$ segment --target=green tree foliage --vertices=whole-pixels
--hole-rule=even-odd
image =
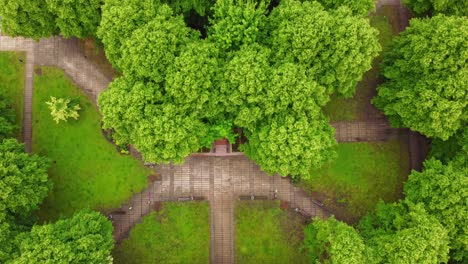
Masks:
[[[7,138],[12,137],[16,128],[15,123],[15,114],[14,110],[10,105],[10,104],[6,98],[3,98],[0,94],[0,143],[3,139]]]
[[[99,100],[100,109],[103,114],[103,127],[114,130],[113,137],[117,144],[122,145],[132,142],[136,148],[141,151],[145,160],[149,162],[182,162],[186,156],[198,150],[201,146],[200,140],[206,135],[206,128],[195,113],[188,114],[171,103],[164,100],[161,87],[157,84],[133,80],[127,77],[121,77],[112,82],[108,89],[100,95]]]
[[[114,243],[112,236],[112,224],[103,216],[99,213],[88,210],[82,210],[77,213],[71,218],[58,221],[54,223],[41,226],[37,225],[32,228],[31,232],[22,234],[17,237],[20,253],[19,257],[15,258],[12,263],[73,263],[112,263],[111,251]]]
[[[102,7],[102,19],[96,35],[101,39],[105,47],[106,56],[115,68],[120,69],[120,60],[122,56],[122,48],[125,41],[129,39],[135,30],[149,22],[156,16],[157,9],[156,0],[106,0]]]
[[[414,13],[419,14],[423,14],[427,13],[434,14],[440,13],[448,15],[468,16],[468,2],[464,0],[404,0],[403,3],[411,9]]]
[[[448,140],[444,141],[440,139],[433,139],[431,143],[431,150],[429,154],[429,157],[439,160],[445,164],[452,160],[455,156],[460,155],[464,155],[468,156],[468,128],[467,124],[462,125],[463,129],[459,130],[455,135],[451,136]]]
[[[15,231],[16,226],[12,220],[12,217],[7,215],[5,212],[0,212],[0,263],[6,263],[13,258],[17,251],[16,246],[12,238],[13,238],[17,235]]]
[[[453,259],[460,261],[468,259],[467,251],[468,245],[468,164],[466,160],[466,155],[460,155],[446,165],[435,159],[427,160],[424,164],[424,172],[413,171],[405,185],[405,191],[406,199],[415,203],[423,203],[427,212],[436,217],[449,232],[451,253]]]
[[[188,113],[194,113],[201,118],[205,118],[213,122],[223,118],[222,112],[223,108],[220,101],[221,95],[218,88],[222,77],[221,75],[224,65],[223,61],[219,58],[220,55],[218,50],[214,44],[207,42],[199,41],[195,41],[182,48],[179,56],[175,58],[172,65],[167,69],[167,73],[165,77],[166,82],[164,88],[167,96],[167,100],[178,106],[179,110]]]
[[[2,23],[1,21],[3,31],[12,36],[21,36],[34,38],[36,40],[42,37],[46,37],[59,33],[55,21],[55,16],[47,7],[46,0],[37,0],[33,1],[29,0],[0,0],[0,15],[2,18]]]
[[[359,225],[361,233],[366,242],[367,248],[368,263],[444,263],[448,261],[449,242],[449,238],[446,230],[435,217],[428,214],[424,209],[422,204],[414,205],[410,203],[401,202],[392,204],[379,203],[375,213],[367,216],[363,219]]]
[[[315,263],[334,264],[348,263],[349,264],[357,264],[366,263],[364,254],[365,250],[365,245],[362,237],[358,234],[354,228],[342,222],[338,221],[333,217],[326,220],[317,219],[311,224],[306,227],[304,233],[304,247],[310,253],[311,263]]]
[[[394,40],[392,50],[385,55],[383,73],[387,81],[378,88],[378,95],[372,102],[387,115],[394,126],[404,126],[430,137],[446,140],[458,130],[468,119],[467,107],[468,103],[468,41],[468,19],[461,17],[448,17],[439,15],[430,19],[412,19],[410,27]]]
[[[37,208],[37,207],[47,195],[51,187],[51,183],[48,180],[47,172],[49,163],[47,159],[34,155],[30,155],[24,152],[24,146],[13,139],[7,139],[0,143],[0,211],[12,214],[26,214]]]
[[[137,29],[125,43],[123,47],[121,66],[123,71],[127,74],[139,78],[148,78],[157,82],[162,82],[165,78],[167,68],[173,63],[175,58],[179,55],[180,49],[186,45],[190,40],[190,38],[196,38],[197,34],[185,25],[182,15],[174,17],[171,8],[165,4],[159,7],[157,14],[152,21],[142,27]]]
[[[230,117],[235,118],[234,123],[238,126],[253,129],[258,121],[264,117],[264,109],[262,103],[263,97],[268,89],[270,74],[270,69],[269,58],[271,53],[268,48],[256,44],[254,45],[244,45],[241,49],[230,54],[231,59],[228,61],[224,71],[220,89],[222,96],[217,100],[222,100]]]
[[[239,48],[243,45],[247,45],[255,43],[266,37],[266,32],[264,29],[266,25],[266,5],[265,1],[245,0],[218,0],[213,8],[213,16],[210,20],[211,26],[209,29],[209,39],[218,44],[221,49],[226,50],[234,50]]]
[[[49,101],[45,103],[49,106],[49,110],[51,111],[51,115],[56,123],[58,124],[61,120],[66,122],[68,119],[72,118],[76,120],[77,120],[79,116],[78,111],[81,109],[79,105],[80,104],[72,103],[70,99],[59,98],[51,97]]]
[[[325,105],[334,91],[347,95],[352,94],[355,85],[379,49],[376,37],[378,32],[373,30],[365,18],[354,16],[346,6],[327,13],[318,3],[301,3],[294,0],[282,2],[270,16],[266,16],[267,2],[244,0],[221,0],[213,8],[214,14],[204,39],[186,26],[180,16],[176,16],[167,5],[153,2],[145,2],[148,8],[146,13],[139,13],[144,4],[129,0],[120,3],[110,0],[103,6],[103,16],[99,34],[103,39],[109,59],[123,71],[123,77],[116,80],[100,96],[99,105],[103,114],[104,128],[113,129],[113,137],[117,144],[133,144],[148,162],[182,161],[184,157],[221,135],[230,136],[232,126],[243,128],[250,142],[245,147],[246,153],[261,165],[265,171],[297,176],[308,174],[309,170],[320,166],[332,158],[335,142],[332,129],[321,112],[321,106]],[[291,39],[311,31],[315,31],[301,42],[291,44]],[[300,53],[305,49],[313,50],[314,54]],[[126,25],[117,25],[119,19]]]
[[[55,22],[62,35],[66,37],[71,37],[75,36],[81,38],[86,38],[95,34],[100,21],[100,8],[103,0],[45,0],[51,13],[53,13],[56,17]]]
[[[369,14],[369,12],[370,12],[375,9],[375,4],[373,0],[320,0],[317,2],[319,2],[327,9],[328,9],[332,10],[337,9],[342,6],[345,6],[351,9],[355,15],[365,16]]]
[[[249,141],[245,144],[241,146],[246,155],[256,161],[264,171],[271,174],[276,173],[285,176],[289,175],[303,177],[307,177],[310,173],[310,169],[320,167],[326,162],[332,159],[336,153],[332,150],[336,143],[333,135],[335,131],[328,123],[318,107],[317,112],[306,112],[299,114],[279,114],[265,119],[257,128],[246,132]]]
[[[371,62],[381,49],[376,38],[378,31],[371,27],[367,19],[351,15],[351,11],[347,7],[342,7],[334,11],[327,12],[318,2],[301,2],[294,0],[281,1],[279,6],[273,10],[268,24],[271,30],[271,36],[270,40],[275,57],[275,61],[299,63],[306,66],[310,75],[321,85],[326,87],[329,93],[337,92],[342,95],[349,97],[353,94],[357,83],[362,77],[363,73],[371,68]]]
[[[168,4],[174,11],[175,13],[179,14],[184,13],[184,14],[188,13],[192,10],[194,10],[198,15],[203,16],[208,15],[210,12],[210,8],[215,4],[216,0],[163,0],[163,2]]]

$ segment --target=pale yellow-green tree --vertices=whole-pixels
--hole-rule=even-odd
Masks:
[[[70,99],[51,97],[50,101],[46,102],[46,103],[49,107],[52,116],[55,122],[58,124],[61,120],[66,122],[69,118],[73,118],[77,120],[79,116],[78,111],[82,108],[77,104],[72,103]]]

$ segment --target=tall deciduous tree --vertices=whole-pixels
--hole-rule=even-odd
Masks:
[[[284,176],[289,175],[303,177],[308,177],[311,169],[320,167],[325,163],[333,158],[335,154],[334,149],[336,142],[333,135],[335,130],[329,125],[328,120],[324,118],[319,107],[314,112],[306,111],[302,113],[278,114],[265,119],[257,127],[252,130],[247,131],[248,142],[242,146],[242,150],[259,165],[265,171],[270,174],[277,173]]]
[[[95,35],[98,26],[100,22],[100,8],[103,0],[45,0],[47,4],[47,8],[56,16],[55,22],[62,35],[66,37],[71,37],[75,36],[81,38],[86,38]]]
[[[15,114],[14,110],[6,98],[3,98],[0,94],[0,141],[1,141],[6,138],[12,137],[16,128],[15,123]]]
[[[181,49],[189,42],[191,38],[195,39],[200,36],[193,30],[186,26],[182,16],[173,16],[173,13],[169,6],[163,5],[159,7],[157,14],[152,21],[137,29],[125,43],[123,47],[122,58],[121,62],[122,70],[127,74],[139,78],[144,78],[159,82],[164,81],[167,69],[174,61],[179,54]]]
[[[309,254],[311,259],[311,263],[317,263],[336,264],[346,263],[351,264],[357,264],[366,263],[365,259],[365,245],[362,238],[354,228],[342,222],[338,221],[333,217],[326,220],[317,219],[311,224],[306,227],[304,231],[304,245]]]
[[[423,14],[428,13],[435,14],[440,13],[450,15],[468,16],[468,2],[464,0],[404,0],[403,3],[407,6],[414,12],[417,14]]]
[[[368,19],[351,15],[351,11],[347,7],[342,7],[334,11],[327,12],[318,2],[301,2],[294,0],[281,1],[279,6],[274,9],[269,20],[272,48],[276,61],[298,63],[306,66],[312,77],[321,85],[326,87],[329,93],[335,92],[348,97],[353,95],[357,83],[362,77],[363,73],[370,69],[372,60],[381,51],[376,37],[379,32],[370,26]]]
[[[33,1],[27,0],[0,0],[0,15],[2,19],[1,23],[3,31],[8,34],[14,36],[21,36],[34,38],[36,40],[42,37],[47,37],[58,33],[58,29],[55,23],[55,14],[50,11],[47,7],[46,0],[37,0]]]
[[[102,41],[105,47],[106,56],[115,68],[120,69],[120,60],[122,56],[122,48],[125,41],[129,39],[134,31],[152,20],[156,15],[158,5],[156,0],[106,0],[102,8],[102,19],[99,27],[97,31],[97,35]]]
[[[231,59],[226,63],[220,88],[222,96],[217,100],[223,100],[225,107],[227,113],[235,119],[235,125],[245,128],[254,128],[257,122],[264,117],[264,109],[262,103],[263,97],[266,93],[269,84],[270,66],[269,58],[271,54],[269,49],[254,43],[253,45],[244,45],[241,49],[230,54]]]
[[[220,57],[220,53],[214,44],[202,41],[195,41],[181,49],[180,54],[174,61],[172,65],[167,69],[167,73],[165,77],[166,82],[164,87],[168,101],[178,106],[179,110],[185,113],[191,113],[195,114],[201,118],[205,118],[212,122],[223,118],[223,108],[221,100],[222,96],[219,91],[219,87],[222,76],[221,76],[224,65],[223,61]]]
[[[450,246],[453,259],[460,261],[464,260],[468,260],[468,255],[466,250],[468,247],[468,234],[467,230],[468,226],[468,163],[466,160],[466,153],[462,154],[446,165],[435,159],[427,160],[424,164],[424,168],[423,172],[413,171],[405,185],[405,191],[406,199],[415,203],[423,203],[427,212],[436,217],[444,226],[448,231],[450,239]]]
[[[200,140],[206,135],[207,128],[199,119],[196,112],[188,113],[170,102],[168,97],[164,97],[164,92],[159,84],[142,82],[134,80],[129,77],[121,77],[112,82],[109,88],[100,95],[99,100],[100,109],[103,114],[103,127],[114,129],[113,137],[117,144],[126,144],[133,143],[135,147],[141,151],[145,160],[149,162],[182,162],[187,155],[198,150],[201,146]]]
[[[337,9],[342,6],[346,6],[352,10],[353,14],[357,15],[364,16],[368,15],[375,7],[375,1],[371,0],[317,0],[327,9],[332,10]]]
[[[366,241],[367,249],[368,263],[444,263],[448,261],[449,243],[449,238],[446,230],[434,216],[428,214],[424,209],[422,204],[413,205],[412,203],[400,202],[401,203],[389,204],[379,203],[375,213],[367,216],[363,219],[359,225],[361,234]]]
[[[114,243],[112,236],[112,224],[103,216],[100,213],[87,210],[82,210],[69,219],[59,220],[55,223],[43,225],[37,225],[32,228],[31,232],[22,234],[17,237],[20,252],[19,256],[13,260],[13,263],[29,263],[33,264],[46,263],[112,263],[111,251]]]
[[[412,19],[410,26],[393,43],[392,50],[385,55],[383,73],[387,81],[378,88],[378,95],[372,102],[387,115],[394,126],[404,126],[430,137],[446,140],[458,130],[468,119],[467,107],[468,103],[468,41],[468,19],[461,17],[448,17],[439,15],[430,19]]]
[[[24,146],[13,139],[7,139],[0,143],[0,210],[12,214],[25,214],[37,208],[37,207],[47,195],[51,187],[51,183],[48,180],[47,170],[49,165],[47,159],[34,155],[30,155],[24,152]]]
[[[264,30],[266,25],[266,3],[262,0],[258,1],[252,0],[218,0],[213,8],[213,16],[210,21],[211,25],[209,29],[209,39],[218,44],[221,49],[226,50],[233,50],[238,49],[243,45],[249,45],[260,41],[266,37],[266,31]]]

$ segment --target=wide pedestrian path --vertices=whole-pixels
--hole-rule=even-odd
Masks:
[[[128,232],[136,223],[140,222],[142,217],[151,211],[155,203],[167,201],[181,202],[186,200],[202,198],[210,202],[211,220],[211,263],[234,263],[234,210],[235,202],[241,199],[277,199],[291,203],[290,207],[295,209],[298,213],[308,217],[325,217],[329,215],[320,204],[299,188],[293,186],[288,178],[277,176],[270,176],[263,172],[258,166],[243,155],[227,157],[219,157],[193,156],[186,159],[185,163],[178,165],[160,165],[155,168],[161,179],[152,183],[149,187],[135,196],[112,214],[115,231],[114,236],[116,240],[120,240],[128,236]]]

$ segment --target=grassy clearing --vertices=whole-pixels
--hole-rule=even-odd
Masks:
[[[16,114],[17,131],[16,133],[19,140],[22,136],[22,126],[24,102],[24,98],[23,94],[24,92],[25,70],[26,54],[23,52],[11,52],[0,52],[0,94],[9,100],[15,110]]]
[[[348,121],[359,120],[365,113],[366,107],[370,104],[370,100],[375,92],[376,87],[380,81],[379,72],[380,71],[379,64],[381,63],[383,55],[389,48],[389,46],[393,38],[397,33],[398,24],[394,25],[395,23],[392,18],[394,17],[396,11],[392,7],[384,6],[379,12],[373,14],[369,17],[371,25],[379,31],[379,42],[382,47],[382,51],[378,57],[373,62],[372,69],[365,73],[362,80],[357,84],[355,95],[351,98],[343,98],[339,96],[332,96],[330,101],[323,109],[325,114],[329,117],[331,121]]]
[[[403,183],[407,176],[409,167],[408,160],[407,147],[396,140],[383,143],[343,143],[339,144],[337,149],[338,157],[335,161],[312,173],[311,178],[306,180],[302,180],[300,184],[309,191],[325,197],[324,203],[337,211],[336,215],[341,218],[344,218],[352,222],[358,219],[374,208],[379,199],[389,202],[394,201],[401,197],[402,187]]]
[[[278,201],[245,201],[236,203],[235,219],[236,223],[235,240],[236,263],[242,264],[257,263],[308,263],[307,254],[301,253],[301,249],[303,241],[303,230],[304,226],[301,217],[291,212],[281,210]]]
[[[118,264],[163,263],[196,263],[198,264],[209,263],[210,237],[209,214],[209,206],[207,202],[189,202],[185,203],[164,203],[161,211],[157,212],[153,212],[144,218],[142,223],[138,224],[131,230],[129,239],[125,240],[114,249],[114,263]]]
[[[34,79],[33,116],[33,152],[48,156],[52,161],[52,166],[49,172],[50,177],[54,184],[54,188],[41,207],[39,215],[42,220],[51,220],[63,215],[69,215],[79,208],[90,207],[96,209],[104,209],[117,207],[131,196],[145,187],[147,181],[146,176],[151,172],[137,160],[129,156],[121,156],[116,150],[103,136],[100,129],[100,116],[97,109],[83,92],[76,87],[72,83],[64,74],[62,70],[50,67],[41,67],[41,75],[35,74]],[[80,116],[78,120],[71,120],[57,124],[53,121],[46,103],[51,97],[77,99],[82,109],[79,112]]]

